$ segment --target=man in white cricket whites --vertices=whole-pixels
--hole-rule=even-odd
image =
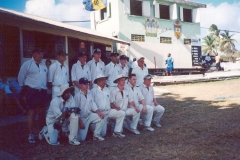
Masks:
[[[33,133],[35,125],[34,122],[36,114],[37,110],[38,111],[39,117],[39,123],[42,128],[45,124],[45,114],[47,106],[46,100],[47,98],[47,70],[48,70],[46,66],[42,61],[43,57],[43,50],[38,48],[33,50],[32,59],[25,62],[21,67],[18,75],[18,79],[19,85],[23,87],[22,93],[23,92],[27,93],[26,94],[26,103],[28,107],[28,126],[29,134],[28,139],[29,143],[36,143],[35,138]]]
[[[117,63],[118,59],[119,53],[115,52],[112,52],[110,56],[111,60],[111,62],[105,66],[105,71],[104,73],[106,77],[108,77],[107,81],[107,85],[110,91],[114,89],[115,87],[116,89],[117,84],[113,82],[116,78],[118,74],[119,76],[119,69],[121,68],[119,68]]]
[[[166,109],[157,103],[153,88],[151,85],[151,81],[152,77],[151,75],[146,75],[144,78],[144,83],[140,88],[141,91],[143,95],[147,105],[149,105],[153,107],[154,109],[154,114],[152,122],[156,125],[155,126],[160,128],[161,127],[160,122],[160,120],[165,110]]]
[[[130,74],[128,79],[129,83],[128,84],[129,94],[132,95],[135,105],[138,107],[141,112],[141,116],[143,125],[144,126],[144,130],[153,131],[155,130],[151,127],[152,115],[153,117],[153,111],[154,111],[152,106],[146,104],[145,100],[139,88],[140,87],[136,87],[136,75],[134,74]]]
[[[137,79],[136,86],[139,87],[143,85],[143,82],[144,76],[148,75],[148,70],[144,65],[144,59],[146,58],[142,57],[138,57],[137,60],[138,66],[134,68],[133,67],[132,73],[135,74],[136,74]]]
[[[132,69],[138,66],[137,63],[136,58],[133,58],[133,60],[131,64],[131,67]]]
[[[114,81],[114,83],[118,83],[117,88],[111,91],[110,100],[111,107],[112,109],[121,110],[125,112],[126,116],[132,116],[132,120],[128,122],[129,129],[132,133],[136,134],[140,134],[140,133],[137,129],[138,119],[139,121],[140,115],[140,111],[138,107],[135,104],[128,90],[129,89],[124,88],[125,84],[125,80],[129,77],[125,77],[125,76],[121,74],[117,76],[117,77]],[[114,131],[113,136],[118,137],[125,137],[125,135],[123,136],[119,134],[121,133],[115,133]]]
[[[80,78],[86,77],[89,81],[91,81],[91,74],[89,66],[86,64],[87,56],[85,52],[79,52],[78,55],[78,59],[77,63],[76,63],[72,66],[71,73],[72,82],[73,82],[75,90],[75,93],[76,95],[78,91],[79,93],[80,87],[80,86],[78,82]],[[92,88],[92,82],[90,82],[90,89]]]
[[[100,112],[96,106],[95,102],[94,102],[91,94],[88,89],[88,88],[90,81],[88,81],[88,79],[84,77],[79,79],[80,90],[74,97],[75,103],[76,101],[76,106],[80,108],[81,109],[80,116],[85,128],[83,129],[80,128],[78,138],[79,136],[80,141],[84,141],[86,138],[90,124],[94,124],[95,122],[95,128],[93,136],[93,140],[100,141],[106,140],[101,136],[101,133],[104,120],[104,114]]]
[[[57,54],[57,61],[54,63],[50,65],[49,69],[48,80],[48,84],[49,88],[52,88],[52,98],[56,97],[57,95],[60,91],[60,86],[63,85],[68,85],[69,79],[69,73],[68,66],[64,64],[64,63],[66,59],[66,53],[62,51],[58,51]]]
[[[44,136],[47,142],[51,145],[59,145],[58,139],[59,135],[59,131],[61,131],[67,134],[68,132],[70,133],[68,137],[69,139],[69,143],[73,145],[79,145],[80,143],[77,139],[78,129],[80,123],[80,127],[83,128],[83,124],[81,120],[78,115],[79,114],[73,113],[68,113],[67,108],[71,108],[76,107],[75,102],[71,94],[74,92],[74,88],[72,87],[69,88],[68,85],[62,85],[64,86],[60,86],[60,91],[57,95],[57,97],[53,98],[50,104],[50,106],[47,112],[46,118],[46,122],[47,126],[43,127],[42,131],[39,134],[39,139],[41,140]],[[55,123],[58,121],[62,121],[62,126],[58,126],[57,128]],[[67,114],[71,114],[68,118]]]
[[[119,70],[119,74],[123,74],[124,76],[128,77],[129,69],[128,64],[127,66],[127,61],[128,57],[124,55],[122,55],[119,57],[120,63],[118,65],[119,69],[117,70]]]
[[[91,91],[93,98],[98,108],[98,110],[104,114],[104,122],[101,135],[104,136],[106,135],[107,129],[107,123],[108,119],[115,119],[116,121],[115,127],[114,130],[115,133],[120,133],[122,130],[123,123],[125,116],[125,112],[121,110],[113,109],[111,109],[110,102],[110,90],[106,87],[105,86],[107,77],[101,74],[99,74],[93,82],[99,86],[94,88]]]
[[[101,50],[98,48],[97,48],[93,50],[93,59],[88,62],[87,65],[89,66],[91,74],[91,80],[94,81],[97,75],[101,73],[102,74],[104,74],[105,69],[105,65],[103,61],[101,61]],[[97,87],[96,83],[94,86],[95,87]]]

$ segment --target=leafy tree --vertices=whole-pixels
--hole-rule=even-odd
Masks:
[[[229,32],[229,31],[224,30],[219,30],[217,26],[218,25],[212,24],[209,29],[209,33],[210,32],[207,36],[203,38],[204,42],[203,41],[202,51],[204,54],[208,53],[209,50],[211,54],[212,53],[215,53],[219,51],[226,54],[225,57],[228,57],[228,59],[234,61],[234,60],[236,56],[234,55],[233,54],[238,52],[235,47],[236,40],[232,38],[234,35],[235,34],[230,35]]]
[[[225,30],[222,34],[221,32],[222,39],[221,37],[220,46],[220,50],[228,54],[231,53],[229,54],[236,52],[235,45],[236,42],[238,42],[234,39],[231,38],[235,35],[234,34],[230,35],[229,33],[230,32]]]
[[[210,52],[211,53],[215,53],[216,46],[215,43],[215,38],[213,36],[209,35],[208,35],[202,39],[204,40],[203,44],[204,43],[202,46],[202,50],[204,54],[206,54]]]
[[[216,48],[215,47],[217,53],[219,47],[220,41],[220,31],[216,25],[214,24],[212,24],[209,29],[210,33],[210,35],[214,37],[215,39],[215,46]]]

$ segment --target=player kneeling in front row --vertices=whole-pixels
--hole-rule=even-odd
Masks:
[[[110,102],[110,90],[105,86],[107,77],[102,74],[99,74],[94,81],[94,83],[98,85],[98,86],[92,89],[91,92],[94,100],[98,108],[98,110],[104,114],[104,122],[101,134],[101,136],[105,136],[107,131],[107,121],[110,119],[115,119],[116,121],[116,122],[113,135],[117,135],[120,137],[125,137],[123,136],[125,135],[121,134],[123,123],[125,116],[125,112],[119,109],[111,109]],[[94,129],[94,126],[93,127]]]
[[[93,100],[92,95],[89,91],[88,93],[88,88],[90,81],[89,82],[87,78],[80,78],[79,81],[80,90],[74,97],[74,101],[75,99],[76,106],[80,107],[81,111],[80,113],[80,117],[82,121],[85,128],[83,129],[80,128],[78,138],[79,136],[80,141],[84,141],[86,138],[90,124],[95,124],[95,128],[93,136],[93,140],[101,141],[105,140],[101,135],[102,128],[103,124],[104,114],[100,112],[96,106],[95,102]]]
[[[160,123],[159,123],[162,116],[165,110],[165,108],[158,104],[156,100],[156,96],[155,98],[153,87],[151,86],[151,82],[152,76],[148,74],[144,78],[144,82],[142,86],[141,85],[140,89],[143,95],[147,105],[149,105],[153,107],[154,109],[154,114],[152,122],[156,125],[155,126],[160,128],[161,127]]]
[[[43,127],[42,131],[39,134],[39,139],[43,139],[43,135],[44,136],[47,142],[51,145],[56,145],[61,144],[58,142],[59,132],[61,131],[67,134],[69,133],[69,143],[73,145],[79,145],[80,143],[77,139],[79,124],[82,124],[81,120],[78,115],[78,111],[75,112],[75,113],[70,110],[72,109],[76,109],[75,101],[74,100],[71,94],[71,93],[75,92],[73,87],[68,87],[68,85],[64,85],[60,87],[60,92],[57,96],[57,97],[53,98],[50,104],[50,106],[47,112],[46,121],[47,126]]]
[[[153,131],[155,130],[151,127],[151,124],[153,113],[154,110],[152,106],[146,104],[145,100],[139,88],[140,87],[136,87],[136,75],[134,74],[130,74],[129,77],[128,82],[129,82],[127,86],[128,86],[130,96],[131,95],[132,95],[135,105],[138,107],[141,113],[142,122],[144,127],[144,130]]]

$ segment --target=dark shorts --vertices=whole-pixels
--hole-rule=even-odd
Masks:
[[[35,89],[28,87],[26,94],[26,104],[28,108],[46,108],[47,106],[48,101],[47,100],[47,90],[43,89],[40,90],[36,89]]]
[[[173,68],[166,68],[166,72],[168,73],[172,73],[173,72]]]
[[[23,97],[18,93],[10,93],[5,95],[10,98],[14,98],[15,100],[15,98],[20,99]]]

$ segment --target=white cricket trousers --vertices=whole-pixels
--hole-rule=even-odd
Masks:
[[[106,135],[107,129],[107,120],[110,119],[114,119],[116,120],[115,129],[114,127],[114,132],[121,132],[123,126],[123,122],[125,117],[125,112],[121,110],[117,111],[119,110],[114,109],[110,109],[110,111],[108,111],[102,112],[105,114],[103,127],[102,129],[101,136],[105,137],[104,136]]]
[[[57,96],[60,92],[60,86],[52,86],[52,99],[56,97],[57,97]]]
[[[134,108],[127,108],[127,110],[125,110],[126,117],[129,118],[127,117],[132,116],[132,120],[131,121],[127,121],[127,122],[131,129],[137,129],[138,122],[140,117],[140,113],[141,112],[137,113]]]
[[[159,123],[161,118],[165,111],[165,108],[163,106],[159,105],[156,106],[152,105],[152,106],[154,109],[153,121],[156,122],[158,122]]]
[[[94,113],[90,113],[88,117],[84,118],[81,118],[81,119],[85,126],[85,129],[80,129],[79,127],[79,132],[78,137],[80,141],[84,141],[86,138],[88,131],[88,129],[91,123],[95,123],[96,126],[94,132],[94,136],[95,134],[100,135],[101,133],[104,120],[99,117],[98,114]]]
[[[62,127],[62,131],[64,132],[68,132],[68,131],[70,132],[69,137],[68,137],[70,141],[74,139],[73,138],[77,136],[78,130],[78,126],[79,118],[77,114],[73,113],[72,113],[69,118],[65,120]],[[57,143],[58,135],[59,132],[55,129],[54,129],[53,125],[55,124],[49,124],[48,126],[47,124],[48,133],[49,134],[45,135],[49,137],[49,141],[52,143]],[[48,118],[46,118],[47,123],[48,125]],[[70,121],[70,125],[69,123]]]
[[[140,115],[144,126],[148,127],[151,126],[152,117],[153,117],[154,108],[152,106],[148,105],[146,105],[147,111],[148,112],[144,113],[141,112],[141,115]],[[142,111],[143,107],[143,105],[141,104],[137,107],[139,107],[140,111]]]

